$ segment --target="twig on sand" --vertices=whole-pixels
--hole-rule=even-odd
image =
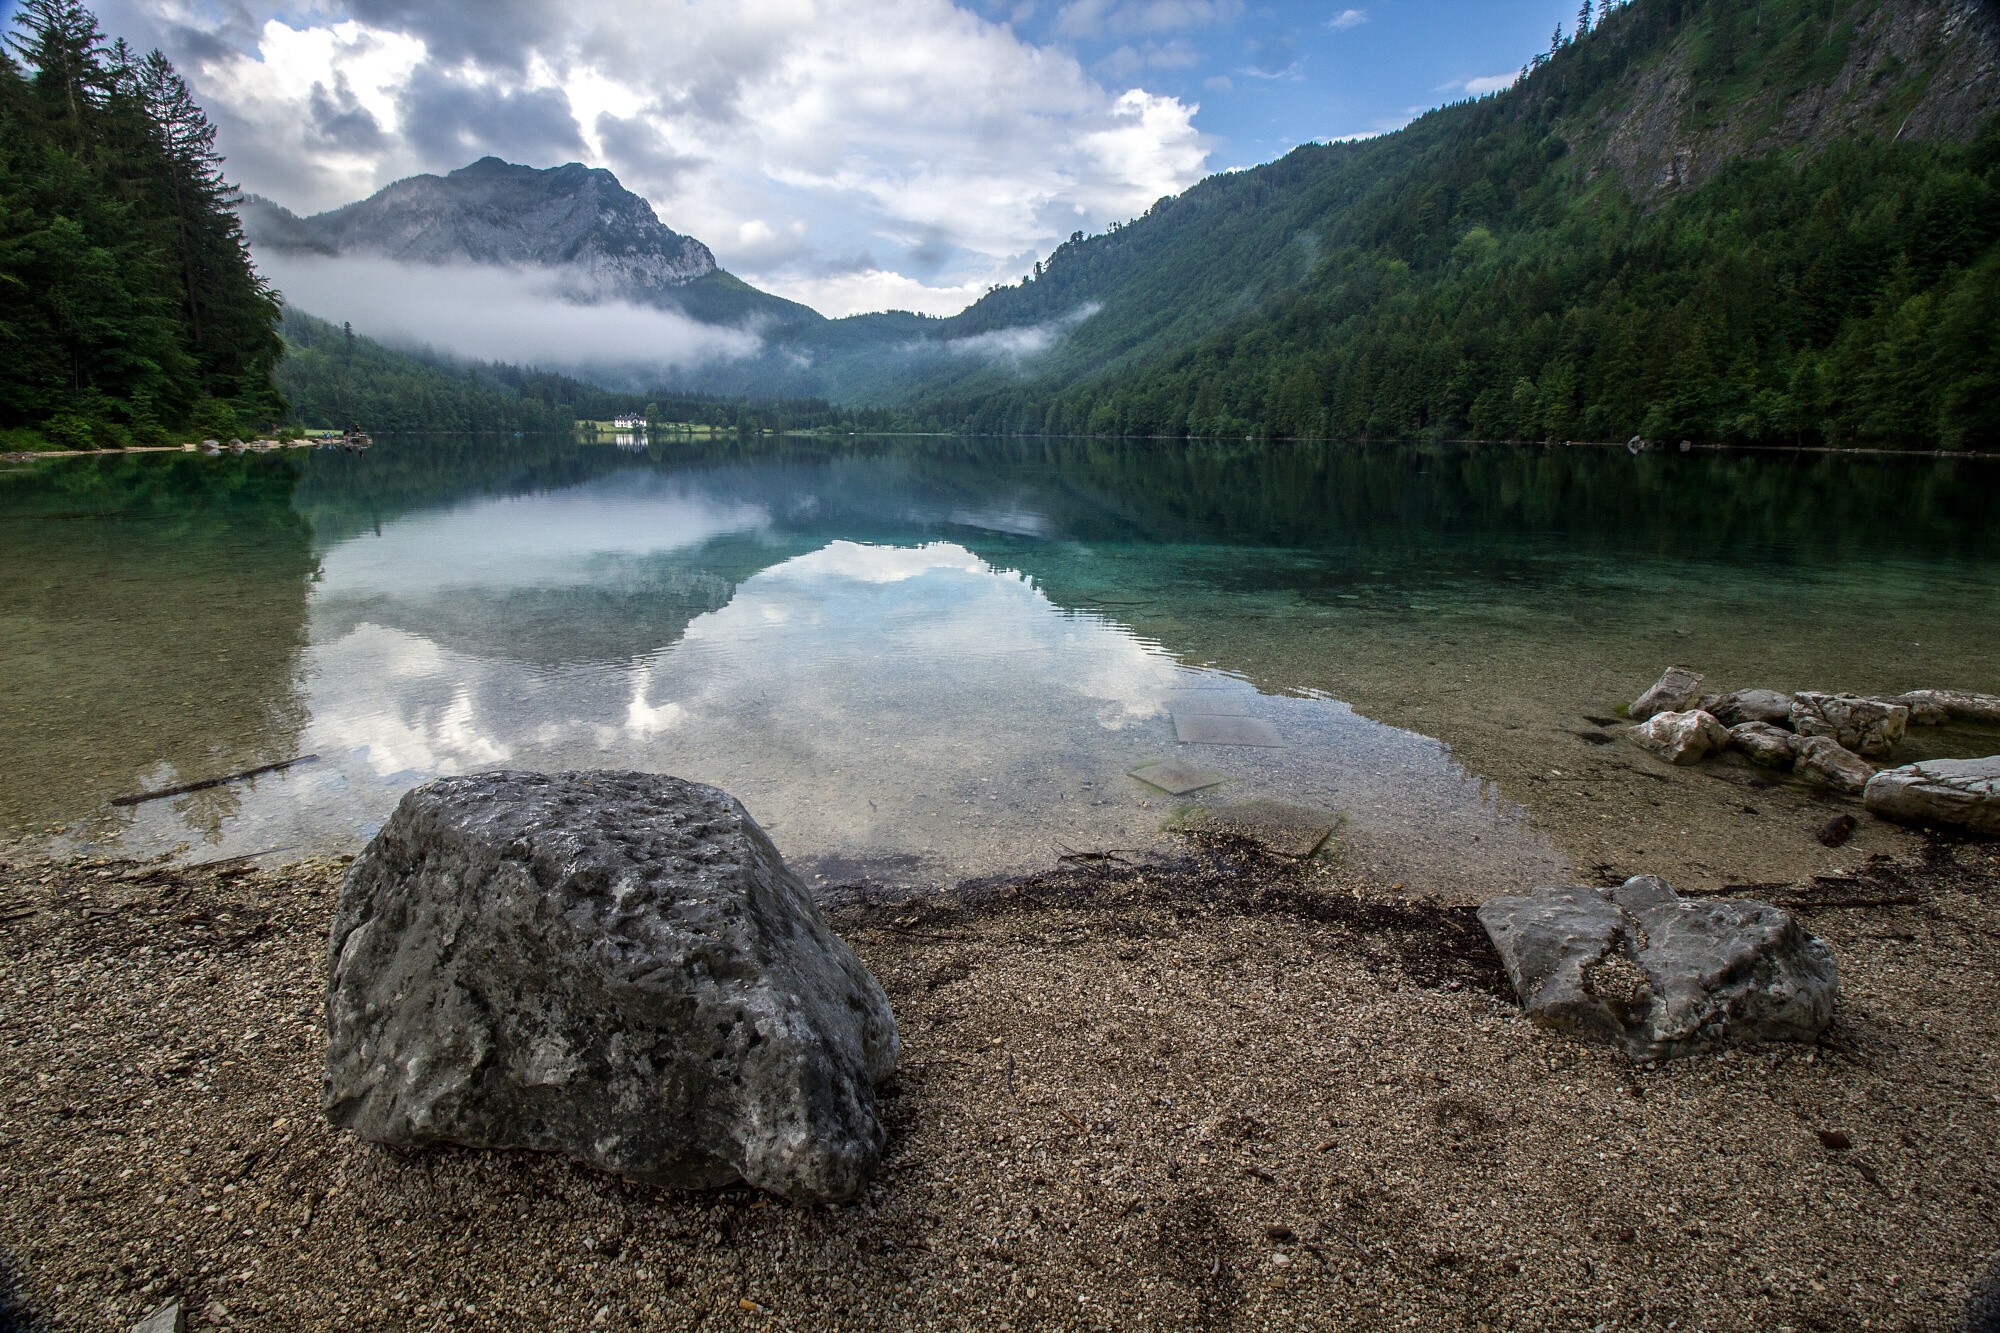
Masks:
[[[1072,863],[1114,862],[1129,866],[1135,864],[1119,853],[1128,852],[1138,854],[1138,849],[1114,849],[1083,851],[1073,848],[1059,840],[1052,840],[1055,846],[1062,849],[1062,854],[1058,858],[1059,862]]]
[[[317,754],[308,754],[291,759],[251,768],[227,775],[156,790],[115,797],[109,802],[114,806],[130,806],[187,793],[211,788],[290,768],[318,760]]]
[[[291,849],[291,845],[278,845],[258,851],[205,861],[187,863],[175,868],[181,871],[206,871],[213,872],[248,863],[262,857]]]

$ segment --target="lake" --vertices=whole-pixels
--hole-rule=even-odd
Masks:
[[[1748,770],[1671,771],[1616,738],[1616,708],[1681,659],[1728,686],[2000,689],[2000,463],[1949,458],[1537,447],[895,439],[611,443],[455,438],[387,439],[365,454],[135,455],[40,462],[0,472],[0,640],[10,688],[0,711],[0,824],[42,849],[193,856],[358,850],[407,788],[432,776],[498,766],[648,769],[715,783],[738,795],[807,878],[918,885],[1036,869],[1072,852],[1155,850],[1194,812],[1264,800],[1338,815],[1330,853],[1382,882],[1464,899],[1571,873],[1657,867],[1696,881],[1792,870],[1820,855],[1768,811],[1812,811],[1809,792],[1742,798]],[[256,778],[126,807],[112,799],[307,756],[314,760]],[[1149,763],[1195,769],[1215,784],[1177,796],[1129,775]],[[1913,733],[1911,754],[1991,752],[1993,737]]]

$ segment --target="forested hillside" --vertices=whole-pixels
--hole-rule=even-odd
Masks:
[[[214,145],[214,131],[179,75],[158,51],[141,56],[121,41],[108,44],[90,12],[74,0],[24,0],[14,11],[10,51],[0,51],[0,391],[0,447],[85,447],[164,441],[190,432],[227,438],[280,418],[285,408],[270,378],[283,348],[275,329],[279,305],[251,266]]]
[[[1027,377],[997,370],[917,398],[913,420],[975,429],[1170,435],[1371,436],[1426,434],[1501,439],[1622,439],[1631,434],[1744,442],[2000,446],[2000,153],[1991,8],[1959,0],[1897,4],[1849,0],[1636,0],[1553,46],[1511,90],[1433,112],[1396,134],[1360,144],[1309,145],[1266,167],[1213,178],[1108,235],[1068,242],[1028,281],[993,294],[948,324],[951,337],[1094,310]]]

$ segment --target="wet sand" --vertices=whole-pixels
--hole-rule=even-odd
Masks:
[[[1900,859],[1772,890],[1836,948],[1844,987],[1834,1026],[1818,1046],[1735,1051],[1646,1068],[1523,1022],[1468,909],[1399,900],[1336,862],[1295,866],[1216,847],[1166,866],[1093,865],[895,900],[851,888],[828,895],[829,914],[891,994],[907,1059],[885,1096],[889,1154],[865,1202],[836,1209],[794,1207],[740,1190],[691,1195],[640,1189],[534,1154],[383,1151],[329,1130],[317,1115],[324,941],[340,865],[183,867],[75,862],[0,869],[0,1249],[25,1327],[120,1330],[170,1295],[185,1300],[195,1329],[1292,1328],[1938,1329],[1949,1326],[1984,1255],[2000,1244],[2000,895],[2000,847],[1909,838]]]

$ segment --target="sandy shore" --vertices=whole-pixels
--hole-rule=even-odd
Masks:
[[[1133,1328],[1949,1328],[1984,1255],[2000,1245],[2000,846],[1929,842],[1915,856],[1779,891],[1838,952],[1845,987],[1835,1026],[1819,1047],[1735,1052],[1646,1069],[1524,1023],[1468,910],[1379,899],[1336,867],[1295,868],[1214,848],[1170,867],[1085,866],[1015,883],[884,903],[851,888],[830,898],[830,915],[887,987],[902,1026],[907,1062],[886,1097],[890,1155],[866,1203],[835,1209],[793,1207],[746,1192],[654,1193],[537,1155],[383,1151],[329,1130],[317,1115],[323,939],[341,868],[325,861],[275,870],[74,863],[0,870],[0,1252],[18,1326],[118,1330],[170,1295],[184,1299],[197,1329]]]

